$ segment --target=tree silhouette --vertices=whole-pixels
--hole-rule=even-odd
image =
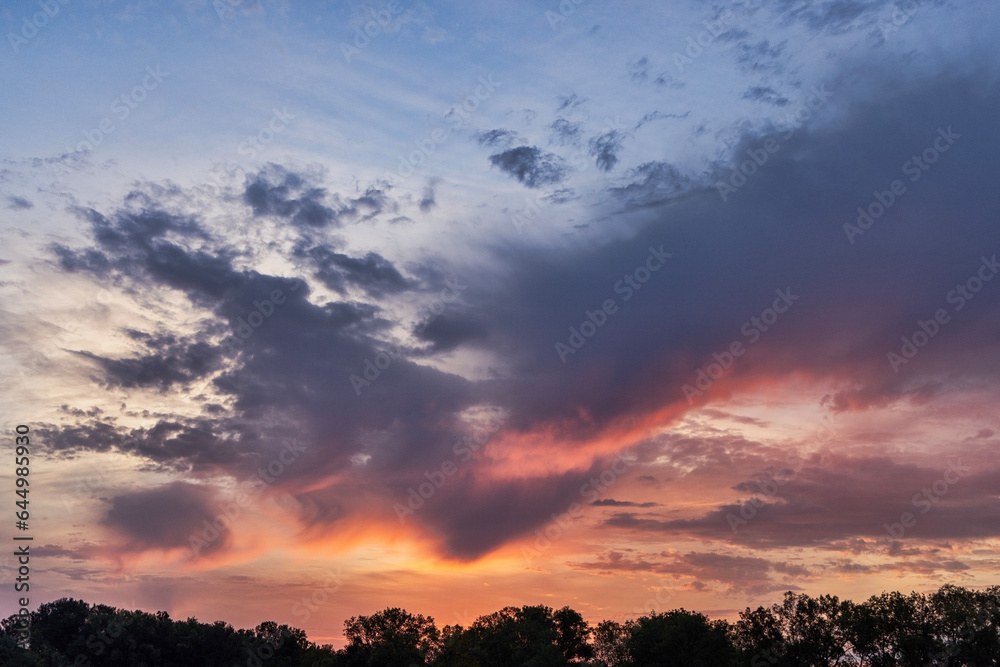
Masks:
[[[557,630],[557,645],[567,661],[573,661],[593,657],[593,649],[589,642],[591,630],[588,624],[578,612],[567,606],[556,611],[552,614]]]
[[[593,631],[593,645],[594,655],[598,663],[604,667],[618,667],[628,664],[629,656],[627,643],[635,622],[629,621],[624,624],[620,624],[614,621],[607,620],[599,623]]]
[[[543,606],[525,606],[521,608],[509,607],[479,618],[464,632],[461,641],[454,642],[454,648],[445,658],[445,664],[454,665],[466,664],[487,667],[504,667],[508,665],[523,665],[527,667],[556,667],[564,665],[568,662],[558,644],[560,636],[551,608]]]
[[[725,621],[713,622],[703,615],[680,609],[639,618],[632,628],[626,645],[629,660],[626,664],[638,667],[718,667],[732,664],[734,654],[727,633],[728,626]]]
[[[67,598],[44,604],[30,615],[31,639],[29,649],[18,646],[19,616],[0,619],[0,665],[15,667],[231,667],[235,665],[265,667],[564,667],[575,664],[590,667],[815,667],[1000,667],[1000,585],[978,591],[947,584],[933,594],[888,592],[857,603],[826,595],[816,597],[788,592],[779,603],[746,610],[732,624],[682,609],[647,615],[622,623],[608,620],[591,627],[579,613],[567,606],[556,611],[544,605],[509,606],[476,619],[467,629],[457,625],[437,629],[432,618],[391,607],[367,616],[352,617],[343,624],[348,644],[340,650],[311,643],[302,630],[268,620],[249,630],[236,630],[224,622],[203,623],[194,618],[174,621],[164,612],[129,611]]]
[[[348,641],[346,652],[351,666],[407,667],[428,664],[425,660],[432,660],[439,649],[440,637],[432,618],[411,614],[399,608],[389,608],[368,616],[351,617],[345,624],[345,635]]]

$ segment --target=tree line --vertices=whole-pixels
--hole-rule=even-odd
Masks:
[[[1000,666],[1000,585],[979,591],[947,584],[932,594],[885,592],[859,604],[829,595],[815,597],[789,592],[776,604],[745,609],[736,621],[711,620],[702,614],[681,609],[656,613],[623,622],[606,620],[593,625],[568,606],[557,610],[541,605],[510,607],[479,617],[467,627],[449,624],[439,629],[432,618],[394,607],[345,620],[346,645],[340,650],[308,641],[305,631],[268,620],[251,630],[234,628],[225,622],[203,623],[194,618],[173,621],[166,612],[131,611],[67,598],[44,604],[30,614],[30,646],[17,645],[23,621],[17,614],[0,621],[0,665],[15,667],[457,667],[665,667],[675,665],[689,667],[975,667]]]

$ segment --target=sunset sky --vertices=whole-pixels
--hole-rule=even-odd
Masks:
[[[728,619],[791,590],[863,600],[882,591],[997,584],[1000,567],[1000,263],[1000,77],[1000,7],[992,0],[829,0],[460,2],[251,0],[15,0],[0,7],[0,220],[0,330],[6,503],[13,494],[15,425],[31,427],[32,605],[65,597],[249,627],[269,619],[303,628],[314,642],[341,644],[344,618],[396,606],[462,625],[509,604],[570,605],[592,622],[681,607]],[[15,558],[5,556],[0,614],[14,613]]]

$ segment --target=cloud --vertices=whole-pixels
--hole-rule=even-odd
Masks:
[[[500,129],[494,129],[480,134],[478,138],[478,142],[481,146],[502,147],[508,147],[512,145],[516,142],[523,142],[523,140],[514,130]]]
[[[34,204],[28,199],[18,196],[11,195],[7,197],[8,203],[7,208],[13,210],[28,210],[33,208]]]
[[[129,330],[133,338],[143,340],[152,353],[137,357],[122,359],[112,359],[85,351],[76,353],[95,362],[104,370],[107,385],[127,388],[152,387],[165,391],[175,384],[187,384],[220,369],[222,357],[218,348],[205,341],[178,340],[172,335],[154,336],[137,331]]]
[[[789,105],[789,100],[769,86],[758,85],[750,87],[744,93],[742,97],[745,99],[764,102],[779,107],[783,107]]]
[[[658,86],[678,90],[684,88],[686,84],[685,82],[679,81],[672,75],[667,72],[659,73],[653,83]]]
[[[684,119],[690,117],[690,111],[682,113],[684,114],[665,113],[654,110],[654,111],[646,114],[635,124],[634,129],[637,130],[649,123],[655,120],[666,119]]]
[[[93,209],[73,208],[73,212],[82,219],[91,223],[93,236],[98,247],[76,252],[56,244],[51,249],[59,257],[61,267],[68,272],[89,272],[99,277],[108,273],[112,268],[123,274],[135,278],[142,275],[189,293],[193,299],[200,301],[215,300],[237,285],[240,279],[232,269],[230,256],[224,251],[188,250],[166,239],[170,235],[189,242],[208,239],[208,234],[190,217],[155,209],[129,208],[120,210],[110,219]]]
[[[628,202],[630,206],[647,206],[661,204],[695,188],[692,178],[673,165],[660,161],[644,163],[629,171],[625,178],[632,181],[625,185],[611,187],[610,192]]]
[[[534,528],[552,520],[552,514],[556,512],[564,513],[571,503],[580,501],[582,485],[608,468],[609,461],[597,461],[586,471],[571,471],[541,476],[499,480],[478,479],[474,468],[456,476],[438,492],[441,496],[432,498],[420,513],[423,522],[439,535],[446,553],[459,560],[473,560],[496,549],[511,540],[528,536]]]
[[[790,581],[811,577],[810,571],[803,566],[785,561],[774,561],[752,556],[737,556],[712,552],[691,552],[684,554],[673,552],[650,553],[635,555],[613,550],[604,554],[596,561],[585,563],[569,563],[574,569],[597,571],[605,573],[636,572],[652,572],[670,575],[675,579],[686,578],[692,580],[688,586],[695,590],[703,590],[707,581],[719,584],[726,595],[759,595],[781,591],[801,589]]]
[[[583,132],[581,124],[569,121],[564,118],[558,118],[548,126],[553,132],[552,142],[562,145],[571,145],[577,143],[581,137]]]
[[[558,97],[559,105],[556,110],[556,113],[560,113],[564,111],[571,111],[581,106],[588,101],[588,99],[577,95],[575,92],[568,95]]]
[[[821,113],[789,135],[786,130],[748,128],[721,162],[701,174],[660,159],[623,172],[578,222],[617,231],[585,243],[533,243],[499,238],[479,247],[475,270],[468,273],[464,310],[448,311],[415,334],[399,295],[415,303],[433,296],[431,275],[448,275],[458,262],[416,254],[398,260],[406,274],[381,254],[353,255],[340,239],[322,236],[342,221],[387,211],[393,205],[385,190],[335,194],[314,178],[271,167],[247,180],[259,184],[259,215],[247,199],[192,200],[187,210],[168,189],[144,188],[108,210],[72,209],[89,226],[89,240],[82,248],[53,247],[53,263],[68,275],[90,275],[145,295],[185,297],[204,320],[202,335],[168,341],[160,330],[130,343],[144,348],[121,356],[81,349],[120,385],[154,388],[195,378],[205,387],[194,416],[151,414],[142,428],[119,426],[98,417],[49,428],[44,437],[58,453],[122,451],[195,476],[240,475],[279,451],[282,437],[308,443],[307,454],[288,468],[275,490],[301,494],[301,528],[323,535],[334,522],[389,522],[396,529],[431,535],[445,557],[472,559],[531,533],[577,498],[599,447],[610,447],[633,418],[670,423],[694,407],[791,379],[831,387],[826,406],[859,413],[884,405],[926,402],[969,390],[988,394],[1000,378],[995,354],[1000,289],[986,284],[959,312],[945,300],[949,290],[975,273],[984,254],[1000,253],[1000,239],[991,211],[1000,210],[991,170],[1000,130],[982,110],[998,106],[1000,91],[994,78],[953,73],[840,93],[829,123]],[[916,491],[907,486],[925,467],[877,460],[845,460],[826,470],[809,464],[733,538],[725,519],[756,482],[748,472],[734,479],[733,499],[685,520],[644,507],[614,514],[607,526],[653,534],[675,534],[759,546],[819,545],[873,532],[872,507],[902,511]],[[403,529],[391,509],[410,489],[454,457],[454,441],[469,432],[476,410],[503,409],[510,415],[485,455],[470,460]],[[744,454],[756,444],[733,435],[713,445],[696,439],[653,439],[635,447],[644,465],[664,455],[671,473],[652,466],[641,471],[644,491],[680,470],[722,469],[734,454]],[[970,476],[917,528],[930,538],[992,536],[999,523],[981,490],[988,480]],[[962,137],[852,245],[843,232],[864,205],[901,175],[900,165],[934,141],[939,127],[952,126]],[[560,182],[569,175],[555,157],[531,145],[492,155],[491,163],[530,188]],[[288,223],[290,237],[266,247],[238,246],[204,211],[227,206],[227,216],[274,227]],[[940,308],[948,308],[952,320],[896,374],[885,357]],[[715,184],[769,139],[781,142],[778,150],[724,202]],[[700,371],[741,341],[746,354],[690,403],[684,385],[694,385]],[[258,302],[280,289],[286,299],[243,339],[236,330]],[[336,213],[320,226],[294,220],[309,202]],[[566,344],[589,320],[595,328],[563,363],[556,343]],[[524,475],[520,466],[544,448],[553,469]],[[768,316],[779,291],[794,294],[793,306]],[[221,345],[219,356],[194,355],[201,342]],[[316,280],[339,295],[330,303],[316,297]],[[277,268],[292,263],[306,275],[302,281]],[[616,307],[605,319],[595,314],[610,298]],[[483,373],[440,362],[457,357]],[[654,272],[652,252],[672,254]],[[905,492],[887,496],[889,479]],[[200,405],[224,405],[225,411],[201,410]]]
[[[88,249],[78,252],[60,244],[53,244],[51,248],[53,252],[59,259],[59,264],[64,271],[73,272],[87,272],[99,276],[106,275],[111,268],[111,264],[107,257],[101,252],[93,249]]]
[[[534,146],[521,146],[497,154],[491,155],[489,159],[491,164],[512,176],[529,188],[537,188],[543,185],[558,183],[565,179],[567,170],[559,156],[546,152]]]
[[[159,487],[121,494],[110,499],[110,505],[101,523],[122,536],[126,542],[118,548],[123,551],[168,550],[189,547],[189,541],[196,528],[201,526],[204,520],[211,520],[218,513],[214,494],[204,487],[183,482],[175,482]],[[230,536],[229,531],[224,531],[205,549],[214,550],[225,548]]]
[[[157,468],[166,471],[240,475],[249,471],[258,457],[268,448],[267,441],[277,430],[274,425],[258,424],[235,418],[187,418],[176,415],[168,416],[143,413],[143,417],[156,419],[151,427],[129,428],[115,425],[115,418],[93,419],[58,428],[46,427],[38,430],[45,433],[54,452],[72,457],[94,452],[114,452],[136,456],[156,464]]]
[[[604,507],[634,507],[647,508],[659,506],[659,503],[651,502],[639,503],[628,501],[622,501],[610,498],[603,499],[599,499],[592,502],[590,505]]]
[[[428,182],[424,189],[421,199],[419,202],[419,208],[421,212],[426,213],[430,211],[437,206],[435,190],[436,186],[440,183],[440,179],[436,178],[432,178]]]
[[[320,244],[307,248],[300,244],[294,251],[296,256],[308,258],[319,279],[328,287],[344,295],[349,285],[360,287],[370,294],[379,295],[403,291],[411,287],[411,282],[404,278],[392,263],[377,253],[371,252],[360,258],[337,252],[329,246]]]
[[[770,72],[776,74],[784,74],[787,58],[783,58],[785,43],[773,45],[768,39],[758,41],[742,40],[738,41],[736,49],[738,54],[736,58],[737,65],[746,72]]]
[[[67,549],[61,546],[49,544],[38,546],[32,546],[30,554],[44,558],[69,558],[73,560],[83,560],[93,556],[89,549]]]
[[[348,221],[369,220],[384,212],[395,213],[399,208],[389,197],[385,189],[373,186],[368,187],[363,193],[355,197],[337,195],[329,196],[326,190],[314,183],[317,176],[290,171],[279,165],[272,164],[247,178],[242,199],[251,209],[255,217],[274,216],[283,219],[304,230],[317,229],[329,226],[339,226]]]
[[[302,227],[321,227],[332,224],[340,224],[339,214],[324,203],[325,191],[320,188],[310,187],[301,176],[277,167],[272,167],[249,178],[244,193],[244,201],[252,210],[255,216],[271,215],[287,219],[293,224]]]
[[[786,17],[800,21],[817,31],[821,31],[835,34],[845,32],[857,27],[859,19],[870,16],[884,5],[889,4],[890,0],[838,0],[814,6],[799,6],[792,10],[784,12]]]
[[[717,419],[724,419],[736,422],[741,424],[752,425],[765,428],[771,425],[769,422],[757,418],[734,414],[721,410],[710,408],[703,408],[700,412],[700,414]]]
[[[618,513],[605,521],[606,525],[631,531],[664,533],[709,540],[721,540],[761,549],[809,546],[840,549],[852,540],[873,540],[890,538],[884,525],[898,522],[906,512],[917,519],[905,532],[907,541],[992,538],[1000,535],[1000,510],[990,498],[990,485],[1000,478],[1000,468],[968,469],[961,473],[946,473],[955,459],[947,459],[935,468],[895,462],[888,458],[828,459],[821,468],[813,460],[798,471],[766,475],[734,485],[733,489],[742,493],[740,502],[721,505],[700,517],[691,519],[665,519],[655,514]],[[923,493],[937,482],[940,493]]]
[[[602,171],[607,172],[614,168],[618,161],[618,154],[622,148],[625,134],[616,130],[611,130],[591,139],[589,143],[590,154],[596,158],[596,165]]]
[[[635,83],[642,83],[648,79],[650,66],[649,61],[647,57],[643,57],[637,60],[628,62],[626,67],[628,74],[630,80]]]
[[[479,340],[484,341],[489,337],[489,330],[481,323],[467,316],[459,316],[444,314],[431,317],[421,328],[417,335],[419,339],[432,343],[433,351],[451,351],[464,344]]]

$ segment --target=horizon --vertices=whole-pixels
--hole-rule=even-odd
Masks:
[[[683,608],[728,621],[789,591],[862,601],[887,590],[931,592],[948,583],[978,589],[997,584],[1000,502],[997,334],[1000,323],[1000,195],[994,185],[1000,137],[996,5],[985,0],[736,1],[463,3],[248,0],[123,1],[19,0],[1,8],[0,75],[10,91],[0,135],[0,282],[8,501],[26,501],[4,527],[10,544],[30,544],[30,590],[17,590],[17,552],[0,558],[1,615],[66,597],[253,627],[266,619],[303,629],[313,642],[341,645],[344,619],[396,606],[454,625],[511,605],[570,606],[591,622]]]
[[[776,608],[780,608],[784,599],[790,595],[796,598],[804,594],[787,591],[780,596],[773,603],[759,606],[755,609],[748,607],[742,610],[732,618],[715,619],[699,610],[680,607],[665,607],[655,611],[636,612],[620,624],[625,626],[642,618],[650,618],[660,615],[678,612],[693,615],[700,615],[711,621],[722,620],[731,625],[735,625],[737,621],[746,620],[745,614],[762,608],[773,612]],[[928,592],[918,591],[883,591],[871,595],[868,599],[860,600],[841,599],[836,596],[832,596],[841,606],[845,603],[860,605],[878,602],[879,598],[888,595],[898,594],[907,597],[915,595],[923,596],[928,600],[936,596],[946,599],[949,594],[954,597],[955,590],[953,584],[947,584],[939,588]],[[989,596],[997,593],[998,586],[994,585],[980,589],[964,587],[958,587],[958,592],[967,592],[982,593],[986,599],[979,600],[983,607],[976,609],[976,613],[985,615],[995,610],[995,602],[989,602]],[[464,623],[441,623],[437,629],[442,630],[449,625],[468,630],[473,623],[493,614],[511,608],[510,606],[502,610],[493,610],[471,620],[466,619]],[[376,616],[395,608],[412,615],[424,616],[431,625],[438,626],[438,620],[431,616],[424,615],[417,611],[393,606],[373,611],[372,616]],[[155,615],[161,613],[170,613],[163,610],[147,610],[107,605],[117,612],[133,613],[138,612]],[[561,609],[560,607],[525,601],[518,605],[513,605],[514,610],[529,607],[544,607],[552,611]],[[96,607],[102,603],[89,603],[85,600],[69,597],[49,602],[79,602]],[[265,618],[256,623],[243,628],[232,626],[234,630],[253,630],[256,626],[266,623],[273,623],[273,619]],[[609,620],[619,623],[616,619],[589,619],[583,618],[593,632],[601,621]],[[224,619],[193,619],[204,625],[211,625],[217,622],[224,622]],[[335,649],[343,649],[346,645],[327,642]],[[306,634],[306,639],[321,647],[321,644]],[[191,616],[186,619],[170,618],[173,622],[192,619]],[[365,616],[359,615],[344,620],[352,620]],[[825,596],[821,593],[812,599]],[[655,600],[651,599],[658,604],[663,604]]]

